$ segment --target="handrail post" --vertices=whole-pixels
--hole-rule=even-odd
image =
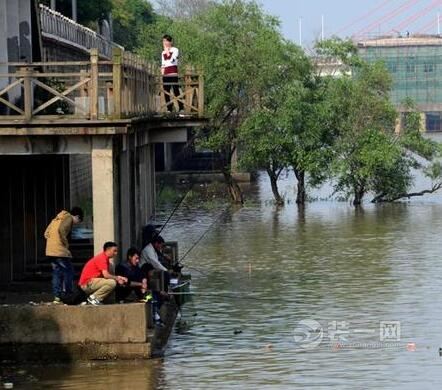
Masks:
[[[23,78],[24,94],[24,108],[25,120],[28,121],[32,120],[33,104],[32,78],[33,69],[29,67],[24,67],[20,72]]]
[[[122,105],[122,91],[123,71],[122,67],[123,59],[123,50],[120,48],[113,48],[112,52],[113,70],[113,101],[114,99],[113,106],[113,115],[115,119],[120,119],[122,110],[121,103]]]
[[[191,108],[192,106],[192,100],[193,94],[191,82],[192,82],[192,67],[188,65],[186,67],[184,79],[185,83],[184,84],[184,88],[185,112],[189,111],[189,114],[192,110]]]
[[[204,77],[202,68],[199,68],[198,71],[198,116],[203,118],[204,114]]]
[[[94,120],[98,119],[98,95],[99,91],[98,78],[98,49],[90,49],[91,74],[90,91],[90,120]]]

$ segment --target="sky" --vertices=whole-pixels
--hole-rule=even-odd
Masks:
[[[312,42],[321,36],[321,19],[324,14],[325,38],[335,34],[342,36],[349,36],[355,33],[360,33],[364,36],[380,33],[398,33],[391,30],[398,31],[405,35],[407,31],[411,33],[421,32],[430,33],[437,33],[437,14],[442,11],[441,1],[433,0],[258,0],[267,12],[280,18],[285,37],[299,43],[299,19],[302,18],[302,40],[303,46],[312,46]],[[367,28],[367,33],[361,31]]]

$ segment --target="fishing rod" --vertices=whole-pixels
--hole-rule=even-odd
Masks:
[[[175,155],[175,159],[177,159],[183,155],[185,154],[186,148],[187,147],[192,144],[197,137],[197,135],[195,134],[187,141],[185,146],[179,153]],[[163,179],[157,198],[161,198],[160,197],[166,185],[166,180]],[[176,210],[174,210],[172,214],[163,226],[158,234],[159,235],[171,218],[173,214]],[[181,201],[185,198],[187,194],[192,188],[194,184],[195,183],[191,183],[192,185],[187,192],[184,197]],[[150,221],[155,214],[157,213],[153,213],[149,219]]]
[[[210,275],[209,273],[201,270],[201,269],[191,266],[186,265],[186,267],[187,269],[195,271],[199,273],[204,276],[209,277]]]
[[[179,258],[178,264],[182,264],[181,263],[187,256],[203,239],[206,235],[220,218],[228,210],[230,205],[224,209],[220,214],[209,226],[199,238],[186,252],[181,258],[180,260]]]
[[[191,184],[183,196],[179,200],[166,221],[162,226],[158,233],[155,234],[155,236],[159,236],[169,222],[172,218],[175,213],[179,208],[191,190],[193,189],[194,183],[189,183]]]
[[[161,185],[157,195],[156,196],[157,200],[158,199],[160,198],[163,191],[166,185],[166,181],[164,180],[162,180],[161,183]],[[148,221],[151,221],[153,217],[155,220],[156,218],[156,206],[154,209],[153,215],[152,213]]]

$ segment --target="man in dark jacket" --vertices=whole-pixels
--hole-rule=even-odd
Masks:
[[[133,292],[139,300],[145,300],[148,291],[147,278],[147,274],[139,267],[140,257],[140,252],[135,248],[130,248],[127,253],[126,261],[119,264],[116,268],[116,273],[127,278],[127,283],[123,285],[118,285],[116,289],[116,295],[117,303],[126,300],[131,294]]]

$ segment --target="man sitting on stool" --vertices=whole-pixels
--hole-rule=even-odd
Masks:
[[[138,265],[140,261],[140,253],[137,249],[132,247],[128,250],[126,260],[125,262],[119,264],[116,269],[116,273],[127,278],[128,282],[123,285],[117,285],[116,290],[116,295],[117,303],[126,300],[133,291],[138,299],[147,302],[150,294],[147,294],[148,290],[147,281],[147,275],[142,271]]]
[[[110,259],[116,256],[118,252],[117,244],[113,242],[106,242],[103,247],[103,252],[90,259],[84,266],[78,283],[81,289],[88,295],[87,302],[92,305],[101,305],[105,298],[109,296],[116,287],[117,283],[124,286],[128,281],[126,277],[114,275],[109,272]]]

